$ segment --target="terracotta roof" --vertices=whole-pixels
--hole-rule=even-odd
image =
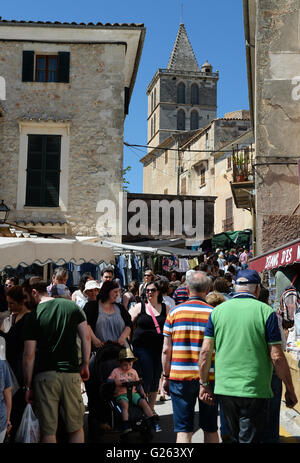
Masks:
[[[102,27],[144,27],[144,23],[103,23],[99,22],[95,23],[91,22],[86,23],[82,22],[78,23],[76,22],[44,21],[37,21],[27,20],[29,21],[21,20],[8,20],[0,18],[0,24],[14,24],[41,25],[64,26],[66,25],[69,26]]]
[[[55,225],[59,225],[61,226],[69,223],[64,220],[53,220],[55,221],[47,220],[43,221],[38,219],[36,220],[18,219],[13,222],[17,225],[22,225],[20,224],[27,226],[29,225],[34,226],[40,225],[44,226],[49,224],[53,226]]]

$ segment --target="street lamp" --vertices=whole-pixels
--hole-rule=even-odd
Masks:
[[[0,205],[0,224],[2,224],[6,223],[10,210],[4,203],[4,201],[3,199]]]

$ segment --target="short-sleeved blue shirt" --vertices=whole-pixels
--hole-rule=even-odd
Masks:
[[[9,369],[6,361],[4,360],[0,360],[0,432],[4,431],[6,429],[7,425],[7,413],[6,404],[5,404],[3,391],[8,388],[11,387],[11,379]]]

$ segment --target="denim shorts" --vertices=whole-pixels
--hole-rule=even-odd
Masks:
[[[170,380],[170,393],[172,401],[173,410],[174,432],[194,432],[194,412],[196,401],[199,396],[199,380],[185,381],[176,381]],[[217,418],[218,420],[218,405],[216,404],[212,406],[206,404],[202,401],[199,400],[199,428],[206,432],[216,432],[218,429]]]

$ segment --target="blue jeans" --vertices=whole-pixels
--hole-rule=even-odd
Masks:
[[[154,392],[158,392],[159,387],[159,383],[162,371],[161,356],[161,351],[152,351],[149,349],[141,347],[133,347],[134,355],[139,359],[135,362],[134,367],[137,371],[139,375],[140,379],[142,379],[145,393]]]

